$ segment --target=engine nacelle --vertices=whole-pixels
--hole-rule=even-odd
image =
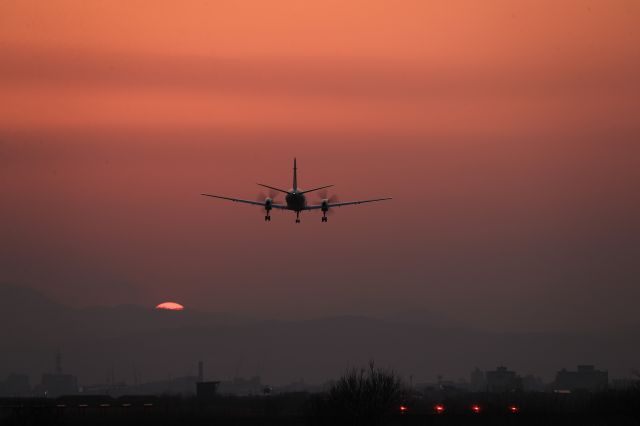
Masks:
[[[327,212],[329,209],[329,201],[327,199],[323,199],[321,202],[321,209],[323,212]]]
[[[270,211],[272,209],[273,201],[271,198],[266,198],[264,204],[265,209],[266,211]]]

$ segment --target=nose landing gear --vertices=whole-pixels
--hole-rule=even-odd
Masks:
[[[271,220],[271,216],[267,214],[264,219],[265,221],[269,221]]]
[[[300,212],[298,211],[296,211],[296,221],[294,222],[299,223],[300,223],[300,219],[299,216]]]

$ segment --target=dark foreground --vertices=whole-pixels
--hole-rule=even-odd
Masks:
[[[640,392],[635,390],[620,392],[611,391],[595,394],[560,395],[545,393],[509,394],[467,394],[436,398],[412,397],[382,418],[368,419],[366,413],[354,413],[349,417],[332,413],[326,402],[326,395],[299,393],[254,397],[217,397],[209,401],[202,401],[195,398],[140,396],[113,398],[106,396],[74,396],[51,399],[28,398],[0,399],[0,425],[221,425],[310,425],[459,425],[565,425],[569,424],[592,425],[640,425]]]

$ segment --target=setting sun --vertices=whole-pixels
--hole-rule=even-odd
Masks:
[[[184,310],[184,306],[178,303],[172,302],[163,302],[165,303],[158,304],[155,309],[166,310],[175,310],[179,311]]]

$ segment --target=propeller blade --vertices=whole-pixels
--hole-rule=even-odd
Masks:
[[[325,189],[321,189],[323,190],[318,191],[318,196],[321,198],[317,201],[320,203],[324,201],[325,199],[330,204],[334,203],[338,201],[338,195],[334,194],[329,195],[327,190]],[[331,208],[329,208],[324,214],[327,216],[331,216],[335,213],[335,209]]]
[[[264,202],[267,198],[271,198],[273,202],[277,202],[276,201],[275,199],[278,194],[279,193],[273,190],[269,190],[268,193],[262,192],[258,193],[256,196],[256,201],[260,202]]]
[[[269,189],[268,193],[261,192],[256,195],[256,201],[260,202],[265,204],[260,209],[260,214],[265,214],[265,221],[270,221],[271,213],[274,209],[266,209],[266,199],[270,198],[272,203],[277,203],[276,198],[278,192],[272,189]]]
[[[320,197],[320,201],[324,200],[325,199],[330,203],[334,203],[338,201],[338,197],[336,194],[328,195],[328,191],[326,190],[320,190],[318,194]]]

